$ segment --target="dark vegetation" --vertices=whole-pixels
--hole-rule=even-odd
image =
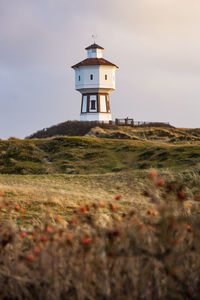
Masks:
[[[107,123],[103,123],[95,121],[67,121],[50,127],[49,128],[45,128],[34,133],[27,137],[28,139],[33,138],[44,138],[56,136],[83,136],[88,133],[91,129],[97,127],[105,129],[112,129],[117,130],[122,126],[116,126],[114,122],[109,124]],[[153,123],[154,122],[148,122],[150,123],[141,124],[136,126],[136,128],[138,127],[142,128],[143,127],[149,127],[174,128],[174,127],[167,123],[161,123],[157,122]]]
[[[84,121],[86,122],[78,121],[67,121],[50,127],[42,130],[40,130],[33,134],[26,138],[29,138],[27,139],[36,138],[45,138],[55,136],[83,136],[88,133],[91,129],[97,126],[103,128],[108,129],[115,129],[118,127],[117,126],[104,123],[95,122]]]
[[[7,141],[0,141],[0,174],[52,174],[56,173],[65,174],[93,174],[131,170],[147,169],[152,168],[168,168],[175,169],[192,167],[198,169],[199,167],[200,145],[196,144],[180,145],[161,144],[149,142],[115,139],[103,139],[80,137],[56,137],[48,139],[31,139],[29,140],[11,139]]]
[[[198,191],[194,194],[187,190],[185,181],[179,182],[172,181],[167,177],[158,179],[155,171],[150,173],[144,181],[141,193],[147,202],[145,215],[143,217],[132,203],[125,213],[120,210],[120,203],[123,199],[123,195],[116,195],[112,201],[102,200],[98,202],[86,202],[75,209],[70,219],[65,222],[60,216],[52,214],[52,202],[48,200],[45,206],[46,213],[42,222],[32,219],[28,227],[25,221],[27,212],[24,208],[16,204],[10,203],[2,192],[0,197],[1,203],[0,213],[11,217],[6,221],[0,218],[0,298],[20,300],[25,299],[79,299],[83,300],[136,299],[185,299],[199,299],[200,289],[200,250],[200,221],[199,217],[200,205],[200,195]],[[193,206],[189,205],[193,199]],[[154,210],[150,209],[153,204]]]

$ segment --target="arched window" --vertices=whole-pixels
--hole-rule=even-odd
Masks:
[[[93,74],[90,75],[90,80],[93,80]]]
[[[79,82],[81,78],[79,74],[78,78]]]
[[[107,74],[105,74],[105,80],[107,80]]]

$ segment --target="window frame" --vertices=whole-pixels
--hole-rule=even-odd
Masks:
[[[96,106],[97,101],[92,99],[91,101],[90,99],[90,110],[96,110],[97,109]]]
[[[90,100],[89,105],[89,112],[94,113],[96,113],[98,110],[98,95],[96,94],[91,95],[89,97],[89,102]]]

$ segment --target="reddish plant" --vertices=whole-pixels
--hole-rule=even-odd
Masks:
[[[85,206],[81,207],[80,206],[79,212],[83,213],[87,212],[87,207]]]
[[[96,203],[93,203],[92,206],[95,210],[98,208],[98,207]]]
[[[149,172],[149,178],[155,180],[157,177],[157,172],[153,170],[154,171]]]
[[[70,225],[74,225],[76,222],[76,220],[75,219],[71,219],[70,221]]]
[[[82,238],[81,241],[82,245],[89,245],[91,243],[91,239],[89,238]]]
[[[157,182],[157,186],[159,187],[163,187],[165,185],[165,181],[163,179],[159,179]]]
[[[111,203],[110,204],[109,206],[111,210],[115,212],[117,210],[116,206]]]
[[[177,195],[178,199],[182,200],[185,199],[185,195],[183,191],[181,190],[177,192]]]
[[[53,230],[52,226],[51,225],[47,225],[45,229],[45,230],[47,233],[51,233]]]
[[[26,233],[24,232],[20,232],[20,235],[23,239],[26,235]]]
[[[20,210],[20,206],[18,205],[16,205],[15,208],[16,211],[19,211]]]
[[[34,249],[34,252],[37,254],[41,253],[40,252],[40,248],[36,246]]]
[[[35,257],[34,257],[33,253],[30,253],[27,257],[28,262],[32,262],[33,261]]]
[[[45,243],[47,241],[47,237],[44,235],[42,235],[40,239],[42,243]]]

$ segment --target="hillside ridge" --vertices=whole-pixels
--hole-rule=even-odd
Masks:
[[[97,138],[85,137],[54,137],[43,139],[30,139],[22,140],[14,138],[0,142],[0,173],[3,174],[104,174],[110,172],[121,172],[131,170],[136,170],[154,168],[169,168],[173,169],[194,168],[198,170],[200,167],[200,143],[196,142],[191,142],[187,144],[180,144],[164,143],[146,140]]]
[[[130,126],[119,126],[112,124],[93,122],[68,121],[38,131],[30,135],[25,139],[42,138],[48,138],[58,136],[82,136],[103,138],[118,139],[128,139],[145,141],[149,140],[158,142],[175,143],[196,142],[200,141],[200,129],[176,128],[168,124],[160,123],[152,123],[144,125],[132,127]]]

